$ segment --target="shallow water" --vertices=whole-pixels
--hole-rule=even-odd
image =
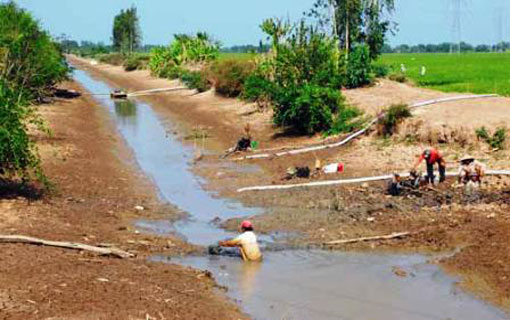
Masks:
[[[328,252],[324,251],[297,251],[266,251],[262,263],[247,264],[233,258],[221,257],[187,257],[170,261],[198,268],[211,270],[219,283],[229,288],[228,294],[235,300],[239,300],[243,309],[255,319],[364,319],[445,319],[473,320],[508,319],[502,312],[458,290],[454,279],[445,275],[437,266],[426,264],[426,258],[418,255],[400,255]],[[159,189],[161,198],[190,214],[189,219],[173,224],[167,221],[137,221],[138,227],[162,234],[177,232],[196,244],[207,245],[231,235],[209,222],[217,216],[222,219],[255,214],[261,211],[243,207],[240,203],[217,198],[202,188],[203,181],[189,170],[194,150],[180,142],[175,136],[167,134],[173,130],[164,126],[150,105],[137,100],[117,102],[109,99],[102,99],[101,104],[107,107],[119,131],[132,150],[139,166],[154,182]],[[77,70],[73,76],[91,92],[108,92],[112,89],[102,81],[94,79],[84,72]],[[408,273],[407,277],[397,277],[392,270],[396,265]],[[156,260],[167,261],[165,257],[155,257]]]
[[[101,99],[101,103],[108,108],[119,131],[134,154],[139,167],[150,177],[158,188],[161,198],[175,205],[180,209],[191,214],[189,218],[173,225],[163,222],[159,223],[144,221],[137,222],[138,226],[162,233],[177,232],[186,238],[189,242],[200,245],[207,245],[232,235],[208,223],[217,216],[223,219],[246,215],[257,214],[257,210],[244,208],[240,203],[216,198],[213,193],[207,192],[202,188],[203,181],[190,171],[190,163],[193,159],[193,148],[183,145],[172,133],[172,128],[164,127],[157,115],[148,104],[137,100],[117,101],[109,99]],[[101,92],[109,92],[113,89],[105,83],[94,79],[81,70],[76,70],[73,77],[92,93]]]
[[[220,257],[190,257],[172,260],[195,268],[211,270],[220,284],[229,288],[228,295],[235,299],[239,299],[245,311],[256,319],[293,319],[297,320],[320,319],[328,320],[333,319],[364,320],[368,319],[389,320],[401,319],[414,320],[434,319],[443,320],[507,319],[504,314],[465,294],[456,288],[454,279],[445,275],[437,266],[428,264],[423,256],[415,255],[399,255],[313,251],[283,251],[279,252],[265,252],[264,263],[244,263],[234,258]],[[406,277],[399,277],[393,271],[395,265],[409,273]]]

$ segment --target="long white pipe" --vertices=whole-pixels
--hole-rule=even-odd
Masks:
[[[318,187],[338,185],[351,184],[370,182],[389,180],[393,178],[392,174],[388,175],[377,176],[349,179],[321,181],[306,183],[296,184],[280,185],[258,186],[251,187],[241,188],[237,190],[238,193],[253,191],[282,190],[294,189],[299,188]],[[485,175],[510,175],[510,170],[487,170]],[[445,176],[457,176],[459,172],[447,172]],[[409,173],[403,173],[399,175],[402,177],[409,177]]]
[[[287,151],[269,154],[269,153],[250,155],[244,157],[233,159],[237,161],[252,159],[267,159],[273,157],[273,156],[280,157],[288,155],[293,155],[339,147],[346,144],[361,135],[362,135],[381,119],[382,115],[374,119],[362,129],[354,133],[343,140],[332,144],[320,145]],[[416,108],[440,103],[464,100],[488,98],[499,97],[495,94],[489,94],[485,95],[466,95],[436,99],[415,103],[409,107],[413,109]]]
[[[139,96],[152,94],[162,92],[166,92],[182,90],[189,89],[186,87],[173,87],[169,88],[161,88],[146,90],[129,93],[128,96],[132,97],[135,96]]]

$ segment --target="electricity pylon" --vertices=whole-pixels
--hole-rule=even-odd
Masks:
[[[461,49],[462,33],[462,21],[464,8],[468,8],[468,0],[449,0],[449,8],[451,15],[451,22],[452,30],[451,28],[452,36],[452,40],[450,46],[450,54],[455,52],[460,53]]]

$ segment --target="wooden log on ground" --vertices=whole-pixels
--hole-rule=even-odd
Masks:
[[[0,242],[5,243],[19,243],[35,245],[56,247],[75,250],[84,251],[88,251],[100,254],[100,255],[117,257],[118,258],[127,258],[134,257],[134,254],[115,248],[108,248],[100,247],[79,243],[69,242],[53,241],[36,238],[27,236],[19,235],[0,235]]]
[[[361,242],[374,241],[384,240],[388,240],[406,237],[411,235],[415,233],[407,232],[398,232],[400,233],[395,233],[388,235],[365,237],[351,239],[347,239],[331,241],[323,243],[323,245],[330,246],[335,245],[339,245],[355,243]]]

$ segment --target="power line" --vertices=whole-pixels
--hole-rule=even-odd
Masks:
[[[503,43],[505,39],[505,23],[506,9],[504,4],[501,4],[495,8],[495,14],[494,18],[496,31],[496,49],[494,49],[498,51],[500,50],[504,50],[503,45]]]
[[[463,14],[465,10],[467,10],[469,0],[449,0],[449,10],[451,14],[451,26],[452,40],[450,46],[450,54],[455,52],[459,53],[461,52],[462,32],[462,24]]]

